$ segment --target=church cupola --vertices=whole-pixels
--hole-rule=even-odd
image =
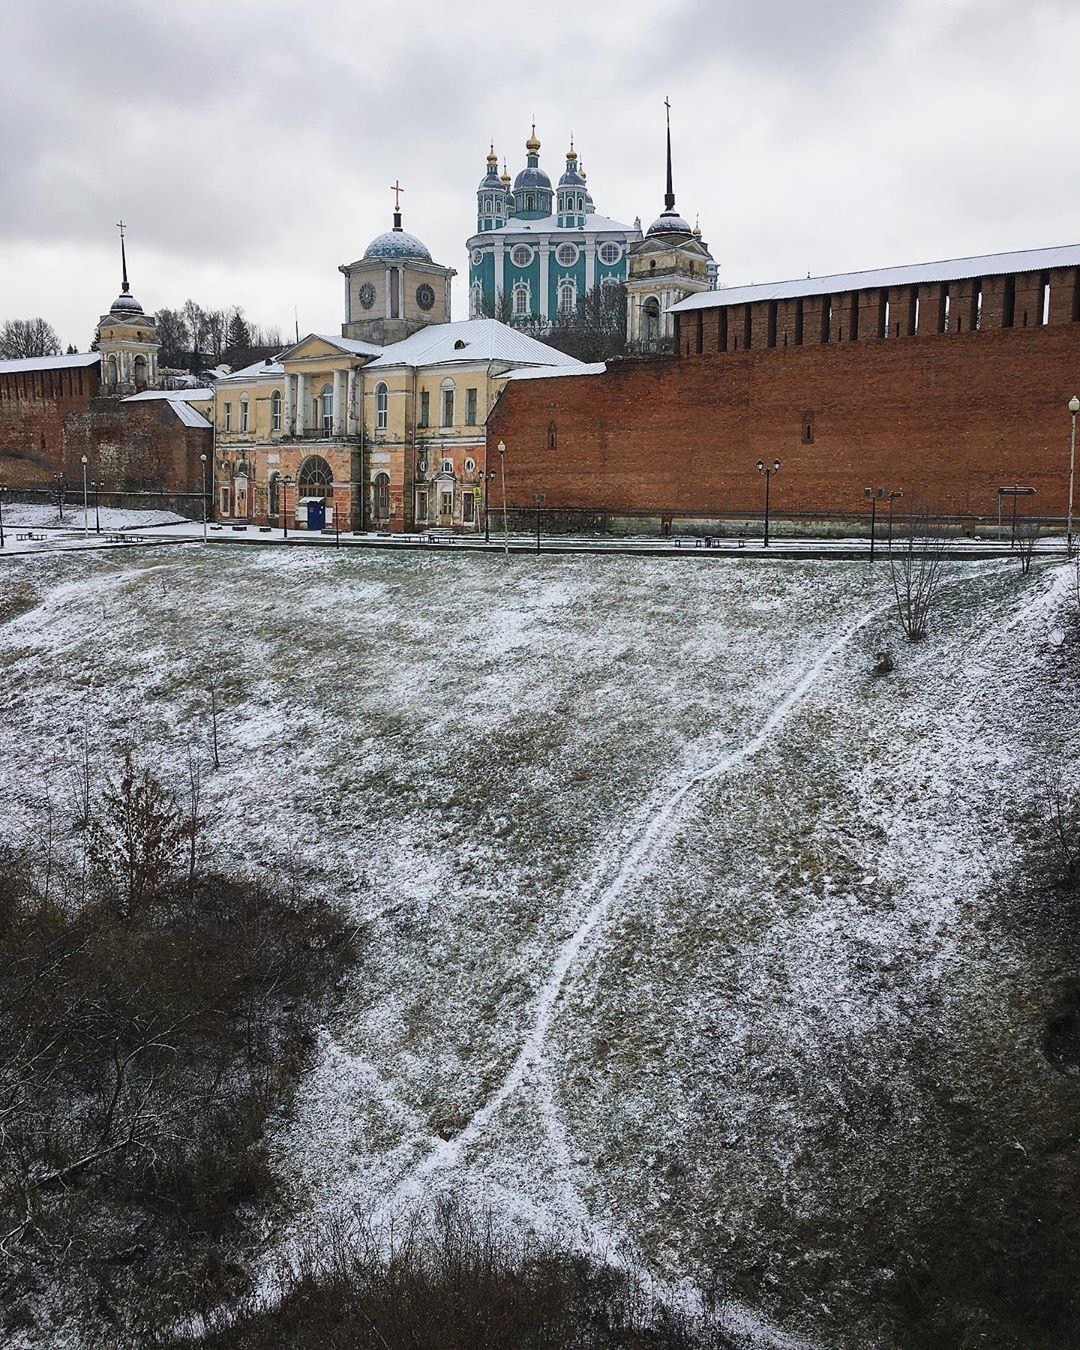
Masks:
[[[514,216],[527,219],[537,219],[552,215],[552,188],[550,178],[539,166],[540,142],[535,133],[535,122],[530,135],[526,142],[527,160],[526,166],[517,176],[514,182]]]
[[[505,186],[498,172],[498,160],[492,144],[486,160],[486,172],[477,190],[477,232],[483,233],[500,227],[506,223],[507,212]]]
[[[566,156],[566,169],[559,180],[556,195],[557,224],[559,228],[584,230],[587,211],[587,189],[585,181],[578,169],[578,157],[571,138],[571,144]]]

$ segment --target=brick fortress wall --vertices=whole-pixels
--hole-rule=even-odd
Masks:
[[[99,395],[99,367],[93,366],[0,375],[0,480],[13,488],[51,487],[55,473],[62,472],[70,485],[82,480],[81,455],[88,455],[90,476],[100,479],[108,492],[192,492],[201,490],[201,453],[212,453],[212,428],[186,427],[163,400],[129,403]]]
[[[750,314],[751,346],[722,351],[695,353],[698,314],[680,315],[679,358],[611,364],[605,375],[510,381],[488,421],[489,463],[497,464],[496,444],[505,441],[507,500],[511,506],[532,508],[534,491],[546,493],[545,509],[578,508],[607,513],[759,514],[762,488],[754,463],[779,458],[784,466],[772,485],[774,509],[785,514],[862,513],[866,486],[904,491],[906,509],[921,508],[945,514],[996,515],[998,486],[1015,483],[1034,486],[1033,514],[1062,516],[1066,510],[1069,424],[1067,401],[1080,387],[1080,326],[1070,311],[1064,322],[859,339],[785,346],[755,345]],[[706,310],[703,323],[721,329],[717,310]]]

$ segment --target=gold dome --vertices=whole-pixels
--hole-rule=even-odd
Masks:
[[[493,144],[492,142],[486,161],[489,165],[495,166],[498,162],[498,158],[494,151]]]
[[[512,180],[507,170],[506,164],[504,159],[503,170],[499,180],[504,184],[505,187],[509,188]]]
[[[572,135],[571,137],[570,146],[566,155],[567,162],[576,162],[578,158],[577,152],[574,147]]]
[[[531,135],[526,142],[525,148],[530,154],[534,154],[538,152],[540,148],[540,142],[536,136],[535,127],[535,121],[532,125]]]

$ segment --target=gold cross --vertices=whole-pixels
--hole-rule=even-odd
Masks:
[[[124,237],[125,226],[122,220],[116,224],[120,231],[121,239],[125,238]]]
[[[400,193],[405,190],[396,179],[395,185],[391,185],[391,190],[395,192],[395,211],[400,211]]]

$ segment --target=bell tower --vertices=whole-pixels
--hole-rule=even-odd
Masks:
[[[122,286],[120,294],[98,323],[97,340],[101,359],[102,389],[109,394],[124,396],[157,386],[159,344],[154,316],[145,314],[141,305],[130,291],[126,264],[125,225],[121,219],[117,227],[120,232],[122,264]]]

